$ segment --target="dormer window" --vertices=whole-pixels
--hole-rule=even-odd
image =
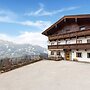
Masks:
[[[85,30],[87,28],[84,26],[80,26],[80,30]]]

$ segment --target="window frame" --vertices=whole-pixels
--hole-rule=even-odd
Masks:
[[[79,28],[81,31],[86,29],[86,26],[84,25],[82,26],[79,27]]]
[[[60,45],[61,43],[61,41],[57,41],[57,45]]]
[[[76,40],[77,45],[78,44],[82,43],[82,40]]]
[[[54,51],[51,51],[51,55],[54,55]]]
[[[61,53],[60,51],[59,51],[57,51],[57,55],[59,55],[60,57]]]
[[[87,58],[90,58],[90,53],[87,53]]]
[[[90,39],[87,39],[87,43],[90,43]]]
[[[81,58],[82,58],[82,52],[76,52],[76,57]]]
[[[51,45],[54,45],[55,42],[53,41],[52,40]]]

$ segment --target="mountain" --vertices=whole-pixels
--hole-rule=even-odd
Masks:
[[[40,46],[28,44],[17,44],[12,42],[1,40],[0,41],[0,58],[11,57],[9,58],[16,57],[20,57],[26,55],[36,55],[47,54],[47,50],[44,48]]]

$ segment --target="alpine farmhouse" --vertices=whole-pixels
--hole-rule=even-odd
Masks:
[[[46,35],[48,38],[48,58],[51,59],[58,60],[64,58],[62,59],[68,60],[72,60],[83,61],[90,62],[90,14],[84,14],[82,15],[71,15],[65,16],[63,17],[54,24],[44,31],[42,34]]]

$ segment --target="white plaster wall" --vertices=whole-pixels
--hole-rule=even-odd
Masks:
[[[60,44],[63,45],[61,44],[66,44],[65,40],[60,40]]]
[[[87,43],[87,39],[90,39],[90,36],[86,37],[79,37],[77,40],[82,40],[82,43]],[[70,40],[70,44],[75,44],[76,43],[76,38],[74,38]]]
[[[51,50],[48,50],[48,57],[56,57],[57,54],[55,50],[54,52],[54,55],[51,55]]]
[[[51,51],[49,49],[48,52],[48,58],[51,54]]]
[[[83,61],[90,62],[90,58],[87,58],[87,53],[90,53],[90,50],[87,51],[83,50],[75,51],[77,50],[72,50],[70,53],[70,60],[77,59],[79,61]],[[48,50],[48,57],[56,57],[57,55],[57,51],[54,51],[54,55],[51,55],[51,51]],[[76,52],[82,52],[82,57],[81,58],[77,57],[76,56]],[[65,54],[63,50],[59,51],[61,52],[61,56],[65,58]]]
[[[87,38],[83,37],[81,37],[76,40],[82,40],[82,43],[87,43]]]
[[[51,43],[53,43],[53,45],[58,45],[57,44],[57,41],[51,41],[53,42],[49,42],[48,45],[52,45]]]
[[[90,62],[90,58],[87,58],[87,53],[90,53],[90,50],[87,51],[83,50],[75,51],[77,50],[72,50],[72,59],[71,57],[72,61],[74,59],[78,59],[78,61],[85,61]],[[82,52],[82,57],[81,58],[77,57],[76,56],[76,52]]]
[[[64,51],[62,50],[63,51],[59,51],[61,52],[61,56],[64,57]]]
[[[72,50],[70,54],[70,59],[72,60],[76,58],[77,59],[80,61],[85,61],[90,62],[90,58],[87,58],[87,53],[90,53],[90,50],[87,51],[83,50],[75,51],[77,50]],[[87,39],[90,39],[90,36],[86,37],[81,37],[77,39],[78,40],[82,40],[82,43],[87,43]],[[48,50],[48,57],[52,57],[51,56],[55,57],[57,54],[57,53],[58,52],[54,51],[54,55],[51,55],[51,52],[52,51]],[[80,58],[76,57],[76,52],[82,52],[82,58]],[[72,38],[69,43],[70,44],[75,44],[76,43],[76,38]],[[65,44],[66,44],[66,41],[64,40],[60,40],[61,44],[60,42],[60,45]],[[61,52],[62,57],[65,57],[64,52],[62,49]],[[57,41],[53,41],[55,46],[56,44],[57,46]],[[51,45],[51,41],[49,44]]]
[[[70,44],[75,44],[76,42],[76,38],[72,38],[70,41]]]
[[[76,50],[72,50],[71,53],[72,53],[71,56],[71,60],[76,59]]]
[[[54,51],[54,55],[51,55],[51,50],[48,50],[48,57],[56,57],[57,55],[57,51],[58,50]],[[63,56],[64,58],[64,51],[62,50],[60,50],[62,58]]]

